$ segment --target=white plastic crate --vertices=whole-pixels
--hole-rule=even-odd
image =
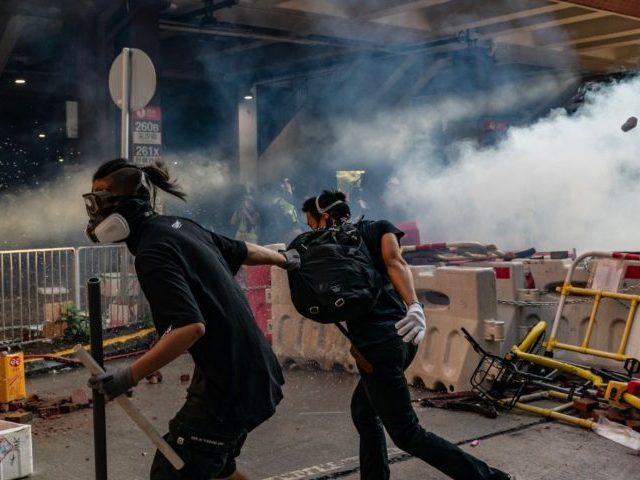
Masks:
[[[0,480],[10,480],[24,478],[30,476],[33,472],[33,456],[32,447],[31,426],[0,420]]]

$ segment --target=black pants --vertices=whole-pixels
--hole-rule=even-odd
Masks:
[[[381,344],[362,348],[361,352],[373,366],[374,372],[369,375],[362,373],[352,398],[351,411],[353,422],[360,436],[360,458],[361,480],[385,480],[390,478],[386,444],[383,425],[398,448],[428,463],[450,477],[457,480],[507,480],[509,475],[491,467],[444,439],[424,430],[420,425],[411,403],[410,395],[403,371],[408,367],[416,353],[416,347],[406,344],[399,337]]]
[[[151,469],[150,480],[207,480],[230,477],[236,470],[235,458],[239,455],[247,435],[245,428],[240,428],[232,423],[216,417],[209,407],[211,402],[207,395],[206,381],[196,366],[191,384],[188,390],[186,403],[170,422],[169,431],[165,438],[185,463],[184,469],[176,471],[161,452],[156,452]]]

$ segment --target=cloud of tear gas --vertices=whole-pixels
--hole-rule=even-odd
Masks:
[[[578,111],[570,115],[563,109],[557,109],[531,126],[511,128],[505,138],[495,146],[482,148],[471,142],[458,142],[448,148],[453,152],[446,167],[434,140],[437,125],[463,117],[469,106],[455,101],[425,107],[409,113],[396,112],[391,116],[344,132],[342,139],[345,145],[359,138],[358,148],[366,147],[365,155],[393,164],[396,181],[389,183],[385,196],[387,205],[403,210],[403,217],[419,220],[423,241],[471,240],[495,243],[504,248],[525,248],[534,245],[538,250],[576,248],[582,251],[589,249],[640,249],[640,226],[633,216],[634,206],[640,197],[640,138],[635,130],[623,134],[620,127],[626,118],[640,111],[640,77],[611,85],[592,88],[585,96],[585,102]]]
[[[0,249],[6,250],[18,248],[40,248],[74,244],[82,240],[87,218],[81,195],[90,190],[91,170],[85,168],[78,170],[67,169],[54,181],[43,183],[11,193],[5,193],[0,196]]]
[[[59,177],[51,181],[12,193],[6,193],[0,196],[0,251],[19,248],[39,248],[59,246],[77,246],[87,242],[83,234],[87,221],[87,216],[81,195],[90,191],[91,179],[95,167],[68,167]],[[174,156],[166,158],[171,174],[178,178],[180,185],[188,195],[188,202],[183,205],[161,193],[158,198],[166,200],[167,212],[188,215],[205,224],[211,224],[215,218],[215,212],[210,214],[203,205],[216,205],[215,201],[225,192],[228,181],[228,172],[225,164],[201,156],[189,155],[183,158]]]
[[[228,224],[233,206],[228,200],[229,196],[234,194],[232,178],[228,163],[217,159],[212,155],[190,153],[185,155],[169,156],[166,160],[172,176],[176,178],[182,190],[187,193],[187,203],[166,195],[160,197],[166,201],[166,213],[177,215],[186,216],[197,221],[207,228],[219,231],[221,226]]]

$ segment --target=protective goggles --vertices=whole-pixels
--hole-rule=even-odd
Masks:
[[[123,202],[134,199],[143,200],[148,200],[147,196],[129,195],[115,195],[107,191],[98,191],[85,194],[83,196],[87,212],[90,217],[94,217],[114,210]]]

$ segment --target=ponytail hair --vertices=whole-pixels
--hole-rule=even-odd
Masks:
[[[186,201],[187,194],[180,190],[180,187],[176,180],[171,180],[166,164],[159,160],[158,160],[151,164],[140,168],[140,169],[146,176],[153,186],[152,198],[152,202],[155,206],[156,193],[158,188],[184,201]]]
[[[109,178],[111,191],[116,194],[123,195],[149,195],[151,202],[155,207],[156,196],[158,188],[184,201],[187,195],[181,191],[180,187],[176,181],[171,179],[166,164],[160,160],[144,167],[140,167],[123,159],[116,159],[107,162],[100,166],[93,176],[93,181]]]

